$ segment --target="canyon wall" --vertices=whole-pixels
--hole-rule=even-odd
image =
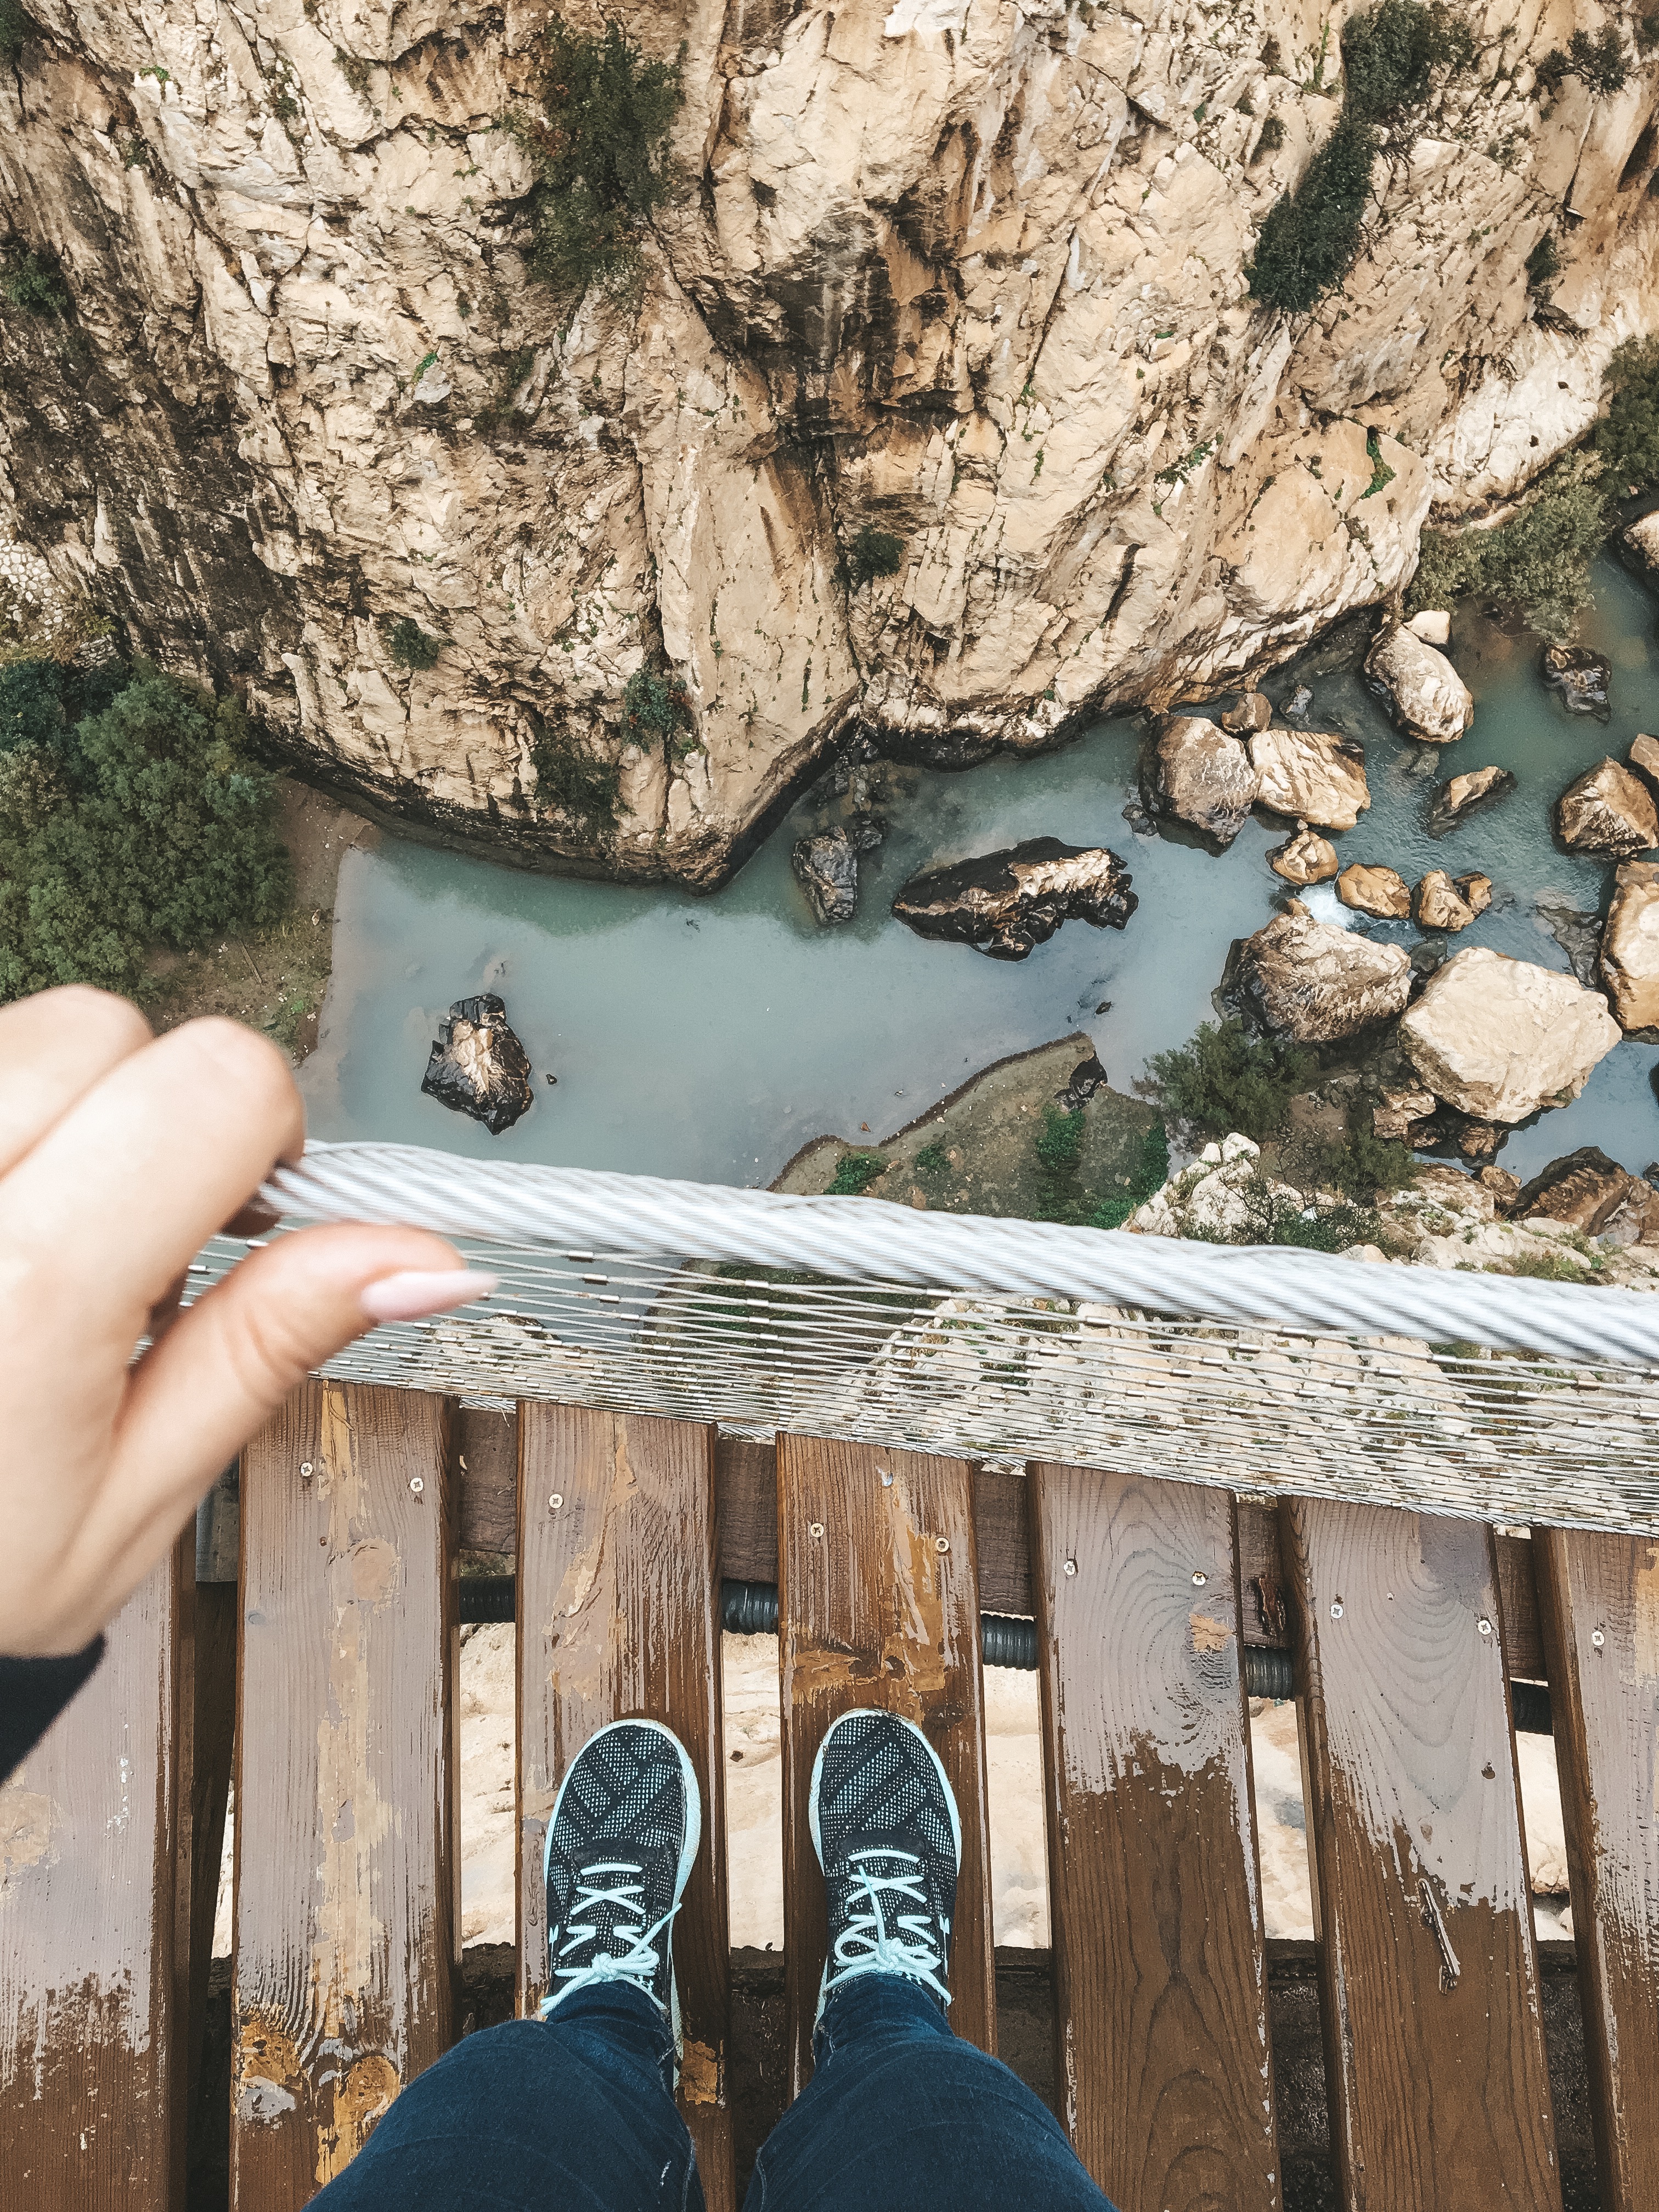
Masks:
[[[0,529],[46,558],[59,592],[107,611],[138,651],[237,688],[307,772],[386,811],[527,862],[715,884],[838,736],[861,726],[888,750],[948,763],[1047,744],[1092,712],[1212,693],[1409,578],[1424,519],[1474,511],[1511,495],[1593,419],[1605,360],[1620,337],[1659,325],[1654,65],[1598,100],[1575,78],[1541,107],[1533,72],[1596,9],[1507,0],[1466,15],[1479,47],[1378,162],[1363,254],[1314,314],[1285,318],[1252,301],[1245,273],[1261,222],[1340,113],[1336,26],[1312,0],[1138,0],[1115,9],[1043,0],[615,0],[647,53],[684,61],[672,191],[631,295],[560,299],[526,276],[528,162],[499,119],[527,100],[541,9],[458,0],[28,0],[40,32],[0,66],[0,204],[14,243],[56,256],[73,306],[65,315],[0,307]],[[690,750],[630,741],[621,693],[646,659],[684,684]],[[574,751],[620,767],[615,828],[549,803],[536,763]],[[898,571],[853,588],[846,553],[866,526],[902,542]],[[398,666],[387,633],[404,617],[446,642],[429,672]],[[1528,290],[1526,255],[1555,229],[1567,263],[1547,301]]]

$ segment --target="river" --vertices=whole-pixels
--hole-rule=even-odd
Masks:
[[[724,890],[711,897],[534,875],[394,839],[346,855],[337,894],[333,970],[317,1048],[300,1073],[313,1135],[374,1137],[483,1156],[764,1185],[811,1136],[890,1133],[994,1060],[1080,1028],[1091,1035],[1114,1084],[1127,1090],[1151,1054],[1182,1042],[1206,1018],[1231,939],[1260,928],[1285,890],[1264,857],[1287,833],[1253,820],[1224,856],[1131,830],[1121,811],[1134,790],[1137,731],[1123,720],[1104,721],[1064,750],[1032,760],[999,759],[963,774],[895,770],[886,844],[865,858],[858,918],[835,931],[816,927],[787,864],[791,844],[823,811],[803,801]],[[1565,970],[1571,963],[1537,912],[1540,893],[1582,911],[1605,911],[1612,865],[1559,852],[1549,830],[1552,805],[1572,778],[1659,720],[1653,599],[1612,560],[1602,559],[1584,638],[1613,663],[1612,723],[1569,716],[1537,679],[1537,641],[1508,636],[1471,609],[1460,612],[1449,652],[1478,702],[1472,732],[1439,753],[1401,738],[1352,665],[1352,641],[1315,648],[1267,684],[1282,700],[1299,676],[1316,691],[1309,726],[1347,732],[1364,743],[1372,805],[1338,844],[1343,859],[1390,864],[1411,883],[1433,866],[1491,876],[1493,908],[1459,939]],[[1140,906],[1122,933],[1073,923],[1020,964],[918,939],[887,911],[897,888],[916,871],[1045,835],[1114,848],[1129,866]],[[538,1073],[534,1109],[500,1139],[419,1093],[429,1046],[451,1000],[497,989]],[[1514,1133],[1499,1161],[1523,1177],[1575,1146],[1595,1144],[1638,1171],[1659,1153],[1659,1106],[1650,1080],[1659,1048],[1624,1042],[1597,1067],[1579,1101]],[[1431,782],[1491,762],[1514,771],[1519,790],[1436,843],[1424,827]],[[1323,885],[1305,896],[1316,913],[1410,945],[1416,930],[1351,916]]]

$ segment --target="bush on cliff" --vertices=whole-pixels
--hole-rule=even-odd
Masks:
[[[47,696],[52,678],[25,676],[36,662],[6,671],[0,679],[0,1001],[56,984],[82,981],[138,995],[147,988],[146,955],[157,943],[183,951],[231,932],[261,927],[278,918],[290,897],[290,868],[275,825],[275,780],[249,763],[241,708],[143,666],[100,708],[70,722],[64,706],[76,704],[73,672],[63,672],[55,717]]]
[[[635,280],[641,264],[640,240],[653,213],[669,196],[666,142],[683,97],[680,62],[646,61],[619,21],[608,17],[601,37],[581,33],[556,15],[547,21],[536,58],[540,114],[512,116],[507,124],[539,173],[531,201],[535,238],[528,260],[532,274],[567,291],[582,293],[595,281],[614,289]]]
[[[1659,480],[1659,337],[1626,339],[1613,354],[1604,375],[1603,393],[1610,398],[1607,413],[1596,425],[1592,443],[1607,464],[1609,478],[1616,489],[1640,491]]]
[[[536,736],[532,749],[538,804],[563,812],[590,838],[601,838],[615,825],[620,799],[621,766],[615,761],[596,752],[568,730],[556,732],[544,730]]]
[[[1606,538],[1612,519],[1595,460],[1574,454],[1555,462],[1511,520],[1492,529],[1468,527],[1455,532],[1425,530],[1421,539],[1419,565],[1406,599],[1407,612],[1448,607],[1454,599],[1472,594],[1518,610],[1531,628],[1546,639],[1560,641],[1572,635],[1579,612],[1590,598],[1589,565]]]
[[[1238,1132],[1259,1142],[1283,1127],[1291,1097],[1317,1079],[1319,1061],[1312,1051],[1277,1039],[1250,1037],[1240,1019],[1232,1017],[1219,1024],[1203,1023],[1186,1045],[1152,1057],[1148,1063],[1146,1087],[1159,1098],[1167,1115],[1193,1140],[1207,1141]]]

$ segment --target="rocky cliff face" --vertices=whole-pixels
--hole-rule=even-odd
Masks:
[[[1418,117],[1411,149],[1380,163],[1366,254],[1316,314],[1287,319],[1254,307],[1243,273],[1261,217],[1334,124],[1335,27],[1316,94],[1323,15],[1311,0],[1066,7],[1058,0],[617,0],[647,54],[685,53],[674,202],[651,239],[639,297],[561,301],[526,278],[525,158],[495,124],[521,94],[539,11],[466,0],[29,0],[42,33],[0,70],[0,201],[19,241],[57,256],[74,303],[68,319],[0,309],[0,520],[166,664],[234,682],[299,757],[362,799],[527,860],[714,883],[839,732],[860,722],[889,749],[946,762],[1048,744],[1088,711],[1212,691],[1405,580],[1431,502],[1450,515],[1512,493],[1592,419],[1602,365],[1617,338],[1659,321],[1652,68],[1595,102],[1575,78],[1541,120],[1533,70],[1588,13],[1560,0],[1473,15],[1480,52]],[[647,653],[676,671],[690,699],[691,750],[628,743],[621,690]],[[541,756],[592,746],[622,773],[615,830],[550,804]],[[866,525],[902,540],[898,572],[849,591],[844,553]],[[1525,284],[1528,251],[1559,224],[1570,264],[1544,314]],[[398,667],[386,631],[401,617],[448,641],[430,672]]]

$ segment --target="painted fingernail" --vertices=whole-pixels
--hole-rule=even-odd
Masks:
[[[369,1284],[359,1295],[362,1310],[373,1320],[380,1322],[416,1320],[455,1309],[489,1293],[501,1279],[491,1273],[462,1269],[445,1271],[403,1271]]]

